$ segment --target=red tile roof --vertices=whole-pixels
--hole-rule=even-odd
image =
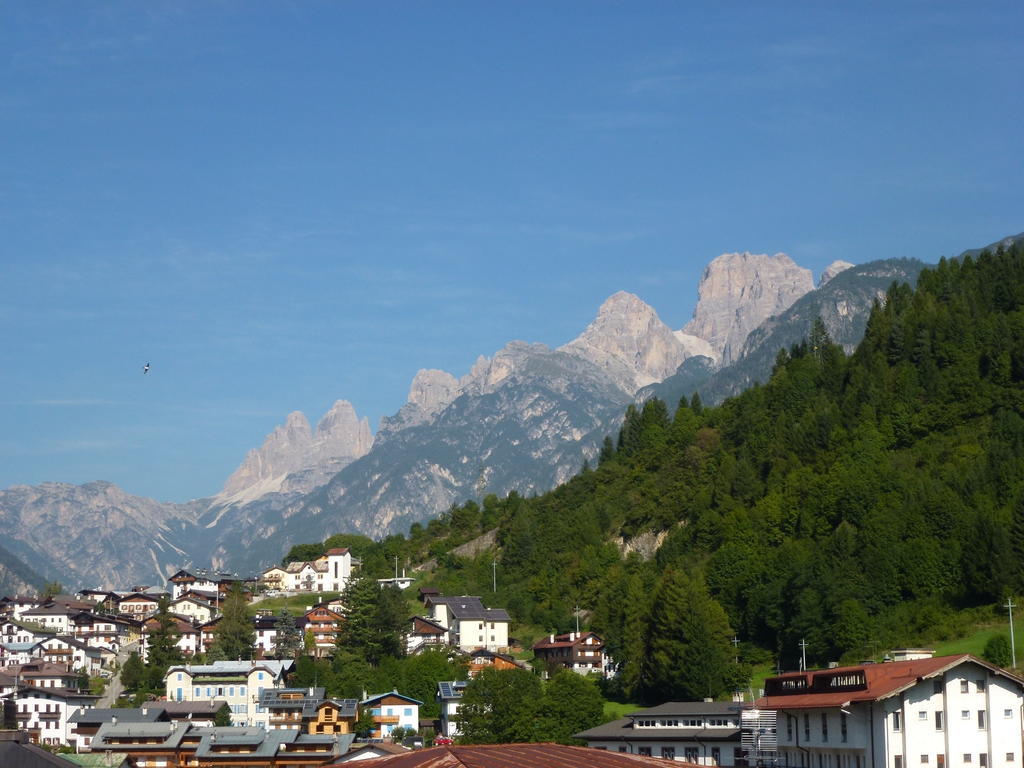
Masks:
[[[769,709],[791,709],[844,706],[852,702],[875,701],[891,696],[914,685],[922,679],[933,677],[965,662],[972,662],[1024,685],[1024,680],[971,655],[964,654],[897,662],[888,662],[784,674],[767,680],[765,684],[766,696],[757,701],[757,706]]]
[[[539,744],[510,744],[432,747],[404,754],[358,761],[359,767],[372,768],[638,768],[642,766],[666,766],[666,760],[662,758],[648,757],[582,747],[543,743]],[[673,762],[673,766],[694,766],[690,763]]]

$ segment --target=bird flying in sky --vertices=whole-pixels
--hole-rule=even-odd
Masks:
[[[150,363],[148,362],[144,365],[143,369],[143,373],[146,374],[150,369]]]

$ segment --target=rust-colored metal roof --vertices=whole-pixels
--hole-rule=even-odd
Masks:
[[[357,761],[359,767],[372,768],[639,768],[643,766],[666,766],[665,759],[614,752],[583,747],[542,743],[538,744],[510,744],[432,747],[405,754]],[[671,765],[695,767],[691,763],[675,762]],[[340,768],[349,764],[339,762],[333,768]]]
[[[893,695],[915,684],[922,679],[933,677],[965,662],[972,662],[1019,683],[1024,683],[1022,679],[971,655],[963,654],[896,662],[886,662],[786,674],[766,680],[766,696],[756,702],[757,706],[770,709],[793,709],[827,707],[840,707],[852,702],[876,701]],[[792,686],[791,692],[778,693],[784,685]],[[840,685],[829,685],[830,680]]]

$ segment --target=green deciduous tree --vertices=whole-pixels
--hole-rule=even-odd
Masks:
[[[582,676],[572,671],[563,669],[558,672],[546,683],[537,721],[537,731],[534,736],[538,740],[567,744],[580,742],[571,739],[574,734],[598,725],[604,720],[603,710],[604,702],[597,684],[593,679]]]
[[[542,697],[542,688],[539,678],[525,670],[486,668],[468,682],[458,714],[461,734],[459,738],[460,743],[473,744],[527,742],[534,740],[536,733],[536,721]]]

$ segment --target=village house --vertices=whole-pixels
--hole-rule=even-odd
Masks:
[[[57,634],[56,630],[32,623],[29,623],[14,619],[6,619],[0,626],[0,640],[4,643],[37,643]]]
[[[350,550],[346,548],[332,548],[313,561],[295,561],[283,566],[272,566],[261,574],[261,581],[267,589],[295,592],[342,592],[351,578],[353,568],[357,563],[353,560]]]
[[[268,714],[268,729],[290,729],[312,734],[351,734],[358,715],[358,703],[356,699],[330,699],[325,696],[325,688],[306,688],[266,689],[259,695],[258,706]]]
[[[412,627],[406,637],[406,652],[411,655],[440,646],[446,645],[448,641],[448,629],[443,625],[428,618],[415,615],[412,619]]]
[[[369,697],[360,702],[360,709],[369,710],[374,722],[374,730],[369,737],[377,739],[387,739],[395,729],[400,727],[417,731],[419,727],[419,708],[422,702],[394,691]]]
[[[943,768],[954,764],[958,768],[1018,768],[1022,763],[1022,707],[1024,703],[1024,679],[970,655],[932,657],[928,651],[900,655],[904,660],[789,673],[765,680],[765,696],[757,702],[758,706],[778,713],[778,753],[782,766],[812,768]]]
[[[118,613],[138,619],[143,619],[152,615],[157,612],[159,605],[159,597],[143,593],[130,593],[119,598],[117,606]]]
[[[469,654],[468,677],[474,677],[482,670],[486,668],[505,669],[532,669],[529,665],[507,654],[490,651],[486,649],[476,649]]]
[[[552,634],[536,642],[533,646],[536,664],[544,671],[545,675],[561,669],[567,669],[582,674],[596,674],[607,677],[606,661],[603,640],[594,632],[571,632],[566,634],[556,635]]]
[[[13,595],[0,598],[0,616],[9,619],[20,619],[23,612],[36,607],[41,603],[36,597],[21,595]]]
[[[195,597],[190,593],[169,602],[168,609],[171,613],[187,618],[194,623],[201,623],[209,621],[219,613],[219,608],[208,601]]]
[[[129,623],[116,617],[97,614],[90,612],[78,612],[70,618],[70,632],[77,639],[91,647],[104,647],[116,650],[127,639]]]
[[[45,661],[64,666],[68,668],[78,670],[82,669],[91,675],[97,674],[104,665],[103,651],[98,648],[93,648],[68,635],[56,635],[39,642],[36,647],[39,657]],[[114,654],[108,649],[107,653],[108,659],[113,660]]]
[[[264,660],[260,661],[218,661],[205,665],[179,665],[170,667],[165,677],[166,699],[176,701],[209,701],[221,699],[227,702],[231,710],[232,723],[236,725],[267,725],[268,713],[258,711],[257,704],[260,692],[266,689],[284,687],[285,676],[294,664],[291,660]]]
[[[466,686],[468,685],[468,681],[440,681],[438,685],[438,690],[436,696],[440,706],[440,735],[450,738],[456,738],[460,733],[458,722],[458,712]]]
[[[669,702],[664,704],[632,713],[623,718],[574,734],[574,738],[585,740],[589,747],[616,752],[657,757],[708,766],[747,766],[741,738],[741,723],[740,706],[731,702]]]
[[[146,708],[121,708],[117,709],[101,708],[81,708],[74,711],[68,718],[68,731],[66,735],[66,743],[79,751],[90,751],[93,740],[102,725],[109,723],[150,723],[169,720],[163,709],[156,707]]]
[[[14,691],[5,695],[2,700],[14,703],[18,728],[27,732],[33,743],[51,746],[68,745],[68,722],[70,717],[77,709],[92,707],[99,697],[70,688],[60,687],[46,687],[22,684],[16,687]]]
[[[339,623],[344,620],[342,615],[333,610],[324,602],[313,606],[308,607],[304,617],[305,622],[304,633],[312,635],[315,645],[315,655],[319,657],[330,655],[334,651]]]
[[[60,634],[66,634],[70,632],[71,625],[70,618],[79,611],[55,603],[51,603],[44,606],[40,606],[22,611],[19,616],[20,620]]]
[[[430,611],[429,619],[439,625],[447,628],[447,643],[466,651],[482,648],[494,651],[505,649],[509,646],[508,631],[511,620],[505,609],[489,609],[484,607],[479,597],[471,596],[448,597],[437,595],[431,595],[424,598],[426,605]]]
[[[37,687],[54,688],[76,688],[79,681],[79,673],[62,664],[56,664],[36,658],[27,663],[7,667],[3,670],[6,675],[15,677],[20,683]]]
[[[279,617],[265,612],[254,617],[254,628],[255,634],[254,649],[259,657],[266,658],[275,655],[275,647]]]
[[[171,616],[173,630],[177,637],[175,644],[184,657],[188,658],[204,650],[204,646],[201,645],[201,631],[186,618],[178,616]],[[159,628],[159,621],[154,617],[150,617],[144,621],[137,653],[143,662],[148,661],[148,652],[150,644],[150,635]]]

